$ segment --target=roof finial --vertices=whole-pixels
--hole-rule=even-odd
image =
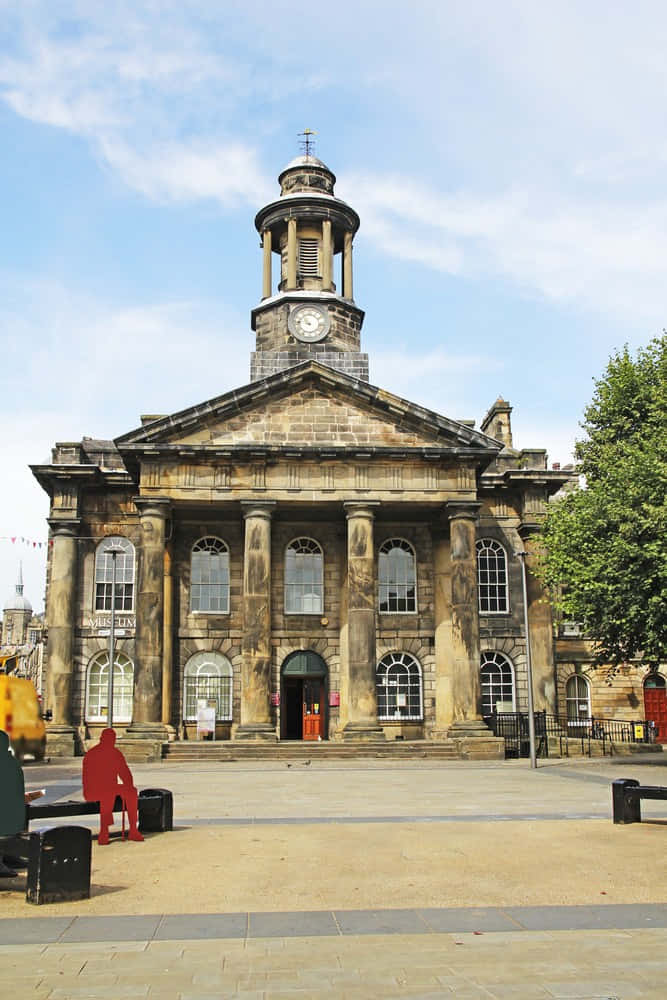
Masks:
[[[312,149],[314,146],[314,141],[311,137],[317,135],[317,132],[307,128],[301,133],[298,134],[304,137],[300,144],[305,156],[308,158],[311,154]]]
[[[23,561],[19,561],[19,565],[18,580],[16,586],[16,594],[21,595],[23,594],[24,585],[23,585],[22,562]]]

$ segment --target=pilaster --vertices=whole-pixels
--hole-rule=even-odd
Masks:
[[[526,553],[525,563],[526,569],[526,585],[528,601],[527,615],[530,639],[533,685],[534,711],[546,710],[550,714],[556,714],[556,673],[555,668],[552,609],[536,570],[536,565],[539,559],[541,546],[541,533],[538,526],[524,524],[519,529]]]

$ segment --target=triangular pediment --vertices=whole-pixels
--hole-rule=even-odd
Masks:
[[[477,451],[491,458],[502,447],[498,442],[464,424],[451,420],[386,391],[309,360],[300,365],[168,417],[161,417],[118,439],[116,443],[121,453],[177,447],[224,449],[264,448],[279,449],[327,448],[420,450],[428,448]]]

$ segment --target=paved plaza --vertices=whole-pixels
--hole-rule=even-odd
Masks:
[[[485,763],[420,760],[320,760],[315,748],[310,762],[197,762],[132,766],[138,787],[166,787],[174,793],[175,828],[172,833],[148,835],[144,844],[121,842],[117,835],[107,848],[94,844],[91,900],[38,907],[25,904],[25,876],[0,882],[0,998],[61,998],[266,998],[458,997],[463,998],[667,998],[667,874],[664,859],[667,830],[667,802],[644,802],[642,824],[613,826],[610,816],[610,781],[616,777],[634,777],[643,783],[667,785],[667,756],[595,760],[542,761],[535,772],[523,761]],[[48,787],[48,801],[80,796],[80,759],[25,767],[26,787]]]

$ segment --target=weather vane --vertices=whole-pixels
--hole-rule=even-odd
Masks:
[[[317,132],[307,128],[301,133],[298,134],[304,137],[301,141],[300,145],[306,157],[310,157],[315,140],[310,137],[316,136]]]

